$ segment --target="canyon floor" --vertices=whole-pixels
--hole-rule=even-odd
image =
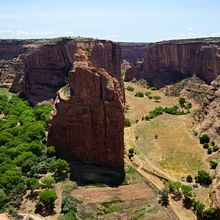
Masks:
[[[77,206],[77,214],[80,219],[146,219],[156,220],[175,219],[187,220],[196,219],[195,214],[190,210],[183,208],[182,201],[174,201],[170,195],[168,207],[161,206],[158,202],[158,190],[165,188],[164,182],[168,180],[177,180],[187,185],[185,179],[190,173],[194,178],[199,170],[204,169],[212,174],[209,168],[209,156],[199,143],[198,137],[194,136],[191,126],[192,122],[192,113],[198,106],[192,102],[193,106],[191,113],[184,115],[173,115],[163,114],[149,121],[141,119],[157,106],[170,107],[178,104],[179,97],[169,97],[164,95],[162,91],[147,89],[130,82],[125,84],[125,88],[130,85],[134,88],[133,92],[126,90],[126,100],[128,109],[124,116],[132,122],[130,127],[125,128],[125,165],[126,177],[124,183],[120,186],[116,188],[112,188],[105,185],[98,184],[86,186],[77,186],[76,183],[67,180],[54,185],[57,195],[55,211],[52,215],[43,217],[34,213],[35,205],[35,200],[31,200],[25,195],[21,206],[18,212],[25,215],[37,220],[54,220],[59,219],[63,194],[64,192],[70,194],[79,202]],[[208,207],[211,203],[209,197],[210,189],[198,186],[194,190],[198,199]],[[135,92],[151,92],[153,96],[160,95],[161,99],[158,103],[147,97],[135,97]],[[130,148],[135,149],[135,156],[130,160],[127,155]],[[0,93],[5,95],[12,96],[6,89],[1,89]],[[0,215],[0,218],[8,220],[7,215]]]

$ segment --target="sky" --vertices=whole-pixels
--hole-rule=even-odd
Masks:
[[[64,36],[78,36],[129,42],[152,42],[172,39],[176,39],[220,36],[220,27],[219,23],[220,19],[220,0],[0,0],[0,39],[5,39],[9,38],[18,39],[43,38],[48,38]]]

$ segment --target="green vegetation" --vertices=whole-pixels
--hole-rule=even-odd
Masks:
[[[134,88],[132,86],[128,86],[127,89],[127,90],[132,92],[133,90],[134,92]]]
[[[194,200],[192,203],[192,206],[195,212],[198,216],[202,216],[203,211],[205,207],[206,206],[199,201]]]
[[[210,140],[210,139],[208,135],[209,134],[204,134],[199,137],[200,140],[200,144],[204,144],[207,143],[208,144]]]
[[[130,148],[128,151],[128,156],[130,160],[133,156],[134,156],[135,152],[133,148]]]
[[[193,182],[193,179],[191,175],[189,175],[186,177],[186,181],[190,183]]]
[[[144,97],[144,93],[142,92],[136,92],[135,95],[135,97]]]
[[[104,208],[104,213],[118,212],[119,211],[122,209],[123,201],[121,200],[116,200],[114,201],[108,202],[104,202],[101,204]]]
[[[218,165],[217,161],[213,160],[211,160],[210,163],[210,168],[212,169],[216,169],[217,165]]]
[[[42,187],[39,183],[39,178],[44,175],[49,171],[57,175],[69,172],[69,166],[67,162],[61,162],[55,158],[55,150],[53,146],[48,148],[45,146],[46,140],[46,130],[52,106],[47,104],[40,105],[33,108],[29,106],[28,102],[14,95],[9,99],[5,96],[0,96],[0,113],[4,113],[4,118],[0,122],[0,186],[2,197],[7,199],[2,199],[0,203],[0,209],[5,210],[11,207],[19,207],[23,193],[25,195],[26,190],[30,189],[31,193],[36,189]]]
[[[127,118],[125,118],[124,125],[124,127],[130,127],[131,125],[131,121]]]
[[[157,107],[153,110],[149,112],[149,114],[144,118],[147,120],[153,119],[154,118],[162,114],[163,114],[164,110],[164,108],[160,106],[158,107]]]
[[[198,172],[198,176],[196,178],[197,182],[201,184],[202,185],[208,186],[212,183],[212,179],[210,175],[206,171],[202,170],[201,170],[199,171]]]
[[[186,102],[185,98],[181,97],[179,99],[179,104],[180,106],[184,106],[184,105]]]
[[[53,190],[44,190],[46,191],[41,191],[39,197],[39,201],[43,203],[43,204],[47,209],[52,210],[54,208],[56,197],[57,199],[56,192]]]
[[[155,102],[160,102],[158,101],[162,98],[159,96],[153,96],[153,100],[154,98]]]
[[[159,191],[159,201],[163,206],[167,206],[169,203],[169,191],[167,189],[163,189]]]
[[[54,183],[55,183],[55,181],[54,177],[50,176],[46,176],[44,177],[40,180],[42,185],[43,185],[44,188],[51,188]]]
[[[203,219],[206,220],[217,220],[218,218],[217,214],[217,210],[214,208],[210,207],[210,208],[204,210],[203,213]]]

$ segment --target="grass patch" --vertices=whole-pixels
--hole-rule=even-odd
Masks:
[[[121,200],[117,200],[109,202],[104,202],[100,204],[104,207],[104,210],[102,210],[106,213],[118,212],[122,210],[123,206],[123,203],[125,203]]]

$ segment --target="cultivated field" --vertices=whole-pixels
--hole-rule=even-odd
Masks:
[[[180,179],[184,178],[189,174],[195,176],[200,169],[208,169],[204,162],[205,157],[207,153],[203,149],[198,140],[193,134],[191,127],[192,120],[191,118],[191,114],[183,115],[170,115],[165,113],[149,121],[141,120],[142,116],[146,115],[157,106],[167,107],[179,104],[178,103],[178,98],[164,96],[162,92],[158,91],[151,91],[154,97],[156,95],[162,96],[160,102],[156,102],[152,99],[145,96],[144,98],[136,97],[133,95],[138,91],[144,91],[142,92],[150,91],[145,88],[140,87],[132,83],[125,83],[125,87],[130,86],[134,87],[135,91],[131,92],[126,90],[126,100],[130,110],[124,115],[131,120],[132,126],[125,129],[125,141],[126,149],[134,148],[138,156],[149,169],[160,172],[169,177]],[[136,123],[137,118],[139,121]]]

